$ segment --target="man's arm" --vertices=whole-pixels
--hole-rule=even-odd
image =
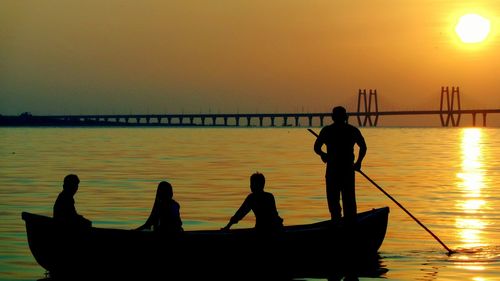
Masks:
[[[250,201],[251,199],[249,194],[240,207],[236,212],[235,215],[230,218],[230,220],[226,226],[221,229],[222,230],[229,230],[232,225],[237,223],[242,219],[249,213],[251,209],[251,205]]]
[[[325,153],[322,149],[323,144],[324,146],[324,142],[322,141],[321,132],[320,134],[316,139],[315,143],[314,144],[314,149],[315,153],[319,155],[324,163],[326,163],[327,159],[327,153]]]
[[[354,169],[358,171],[360,171],[362,162],[366,154],[367,150],[367,147],[364,139],[360,134],[360,136],[357,142],[355,143],[359,146],[359,150],[357,159],[355,164],[354,165]]]

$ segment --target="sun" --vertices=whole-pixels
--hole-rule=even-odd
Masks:
[[[471,44],[476,43],[480,43],[486,39],[490,31],[490,21],[487,19],[477,14],[468,14],[461,16],[455,28],[455,31],[461,40],[462,42]]]

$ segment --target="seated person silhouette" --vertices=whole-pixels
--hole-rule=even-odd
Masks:
[[[226,231],[229,230],[232,225],[237,223],[247,215],[252,210],[255,216],[255,229],[260,232],[265,232],[281,230],[283,227],[283,219],[279,216],[273,194],[264,191],[265,182],[265,178],[263,174],[256,172],[250,176],[250,186],[251,192],[247,197],[226,226],[221,229]]]
[[[155,201],[150,215],[146,222],[141,226],[136,229],[137,230],[151,229],[152,226],[154,231],[159,231],[167,233],[179,233],[183,231],[182,222],[180,215],[180,206],[173,198],[173,189],[171,184],[165,181],[159,183],[157,188]]]
[[[73,197],[76,193],[78,191],[79,183],[80,182],[78,176],[73,174],[68,174],[64,179],[63,185],[63,189],[58,196],[55,202],[53,209],[53,217],[57,222],[62,223],[69,226],[78,227],[91,227],[92,224],[91,221],[78,214],[75,207],[75,202]]]

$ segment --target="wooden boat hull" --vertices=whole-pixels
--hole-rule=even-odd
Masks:
[[[170,236],[154,232],[100,228],[76,229],[67,229],[56,223],[49,217],[23,212],[21,217],[25,220],[28,241],[30,249],[37,262],[53,275],[86,276],[95,272],[121,273],[139,275],[152,275],[175,274],[185,276],[194,275],[225,274],[234,271],[253,269],[248,272],[277,272],[296,276],[346,268],[353,264],[357,265],[376,260],[377,253],[384,239],[388,221],[389,207],[385,207],[358,214],[357,222],[354,227],[346,227],[343,222],[334,224],[329,221],[303,225],[285,226],[284,232],[276,235],[260,235],[252,229],[236,229],[226,232],[214,230],[186,231],[180,235]]]

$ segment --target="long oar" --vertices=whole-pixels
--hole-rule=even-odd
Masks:
[[[396,204],[404,211],[414,220],[422,227],[433,237],[448,251],[448,254],[451,254],[455,252],[448,247],[431,231],[413,215],[403,206],[395,199],[383,189],[375,182],[362,171],[358,170],[359,173],[361,174],[376,187],[390,199]],[[308,129],[309,133],[310,132],[318,138],[318,134],[311,129]]]

